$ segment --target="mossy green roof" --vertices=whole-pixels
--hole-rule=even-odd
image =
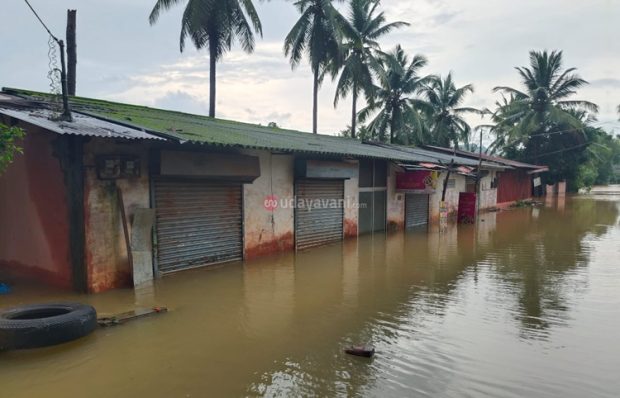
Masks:
[[[81,97],[71,97],[70,102],[73,111],[121,123],[181,141],[211,145],[264,149],[288,152],[302,152],[338,156],[378,158],[408,162],[438,162],[437,158],[408,153],[394,149],[364,144],[358,140],[327,135],[320,135],[291,130],[238,122],[179,112]],[[18,89],[3,88],[3,92],[36,101],[50,101],[51,94]]]

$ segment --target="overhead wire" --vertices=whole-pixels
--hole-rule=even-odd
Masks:
[[[535,156],[530,156],[523,158],[526,159],[531,159],[538,158],[554,154],[568,151],[582,147],[593,143],[593,141],[589,141],[581,144],[576,145],[572,147],[566,148],[559,150],[538,154],[534,157]]]
[[[49,70],[47,76],[50,82],[49,85],[52,96],[51,106],[53,112],[58,113],[62,112],[61,99],[61,95],[62,91],[61,86],[61,70],[58,64],[58,51],[56,45],[61,45],[61,40],[54,35],[45,23],[28,0],[23,0],[49,35],[48,44],[48,64]]]
[[[40,17],[36,11],[32,6],[28,0],[24,0],[27,5],[35,16],[39,21],[43,27],[52,38],[57,42],[59,42],[59,39],[53,35],[51,31]]]

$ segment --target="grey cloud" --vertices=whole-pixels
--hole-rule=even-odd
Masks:
[[[591,86],[595,87],[620,89],[620,79],[610,78],[602,78],[604,79],[599,79],[591,80],[590,83]],[[620,98],[618,100],[620,103]]]
[[[444,11],[446,12],[441,12],[433,17],[432,19],[433,23],[439,25],[448,23],[452,21],[460,14],[459,12],[451,11]]]
[[[201,100],[187,93],[180,91],[170,92],[154,101],[154,105],[155,107],[167,109],[196,114],[206,114],[208,111],[208,104]]]
[[[275,121],[279,123],[287,122],[291,118],[292,114],[290,113],[285,113],[275,112],[268,114],[264,119],[270,121],[268,122]]]

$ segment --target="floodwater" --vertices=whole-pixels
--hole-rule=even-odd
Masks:
[[[34,288],[16,286],[14,294],[0,297],[1,306],[66,298],[92,303],[101,314],[125,311],[136,306],[165,305],[171,309],[169,313],[102,330],[78,341],[40,350],[0,353],[0,397],[230,397],[253,396],[488,397],[619,397],[620,389],[620,197],[608,196],[553,200],[540,207],[485,214],[478,226],[452,226],[441,234],[436,230],[370,236],[301,253],[277,256],[243,264],[235,264],[174,274],[138,291],[124,290],[89,296],[66,295]],[[343,354],[346,345],[372,343],[378,351],[372,360]]]

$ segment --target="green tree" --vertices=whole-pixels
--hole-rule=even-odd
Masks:
[[[342,35],[339,23],[343,18],[333,5],[332,0],[298,0],[293,3],[300,13],[300,17],[285,38],[284,47],[284,52],[288,56],[293,69],[299,65],[304,55],[307,55],[313,75],[313,122],[312,129],[313,133],[317,134],[318,112],[318,91],[324,76],[328,73],[333,75],[340,65],[341,50],[340,45]]]
[[[149,20],[151,25],[156,23],[162,11],[167,10],[178,3],[187,3],[182,17],[180,39],[180,51],[184,50],[186,38],[190,38],[197,49],[208,48],[210,61],[210,93],[209,116],[215,118],[216,98],[216,64],[232,46],[236,39],[246,53],[253,52],[255,44],[254,31],[262,36],[262,24],[251,0],[158,0],[150,13]]]
[[[342,45],[343,57],[342,71],[338,80],[334,102],[336,108],[339,99],[346,97],[350,92],[352,96],[351,137],[356,138],[357,106],[358,97],[362,92],[368,100],[372,97],[374,87],[373,82],[374,76],[382,74],[382,67],[377,55],[381,53],[379,44],[377,40],[397,28],[410,25],[405,22],[397,22],[387,23],[383,12],[376,12],[381,0],[350,0],[348,16],[340,21],[342,28],[344,40]]]
[[[588,145],[584,152],[584,160],[577,169],[575,186],[577,189],[582,187],[589,188],[595,185],[605,185],[616,182],[615,171],[615,165],[620,163],[620,140],[612,136],[602,129],[589,124],[586,128],[586,135],[588,138]]]
[[[25,135],[24,131],[17,127],[9,127],[0,123],[0,174],[4,173],[8,166],[13,160],[16,154],[22,153],[22,148],[17,145],[17,141],[21,140]]]
[[[368,126],[371,134],[381,141],[402,144],[409,144],[422,141],[424,137],[425,125],[423,113],[432,111],[431,105],[421,96],[425,87],[430,80],[429,76],[420,76],[420,71],[427,63],[426,57],[419,55],[414,55],[411,62],[399,44],[394,50],[382,56],[381,61],[385,71],[379,78],[379,86],[375,88],[374,99],[363,109],[359,112],[358,117],[361,122],[365,122],[372,114],[377,113]]]
[[[503,150],[508,157],[528,162],[532,162],[534,158],[532,154],[536,153],[537,162],[549,166],[550,171],[544,175],[548,183],[566,180],[569,191],[576,191],[581,188],[586,188],[596,184],[605,184],[609,182],[613,174],[613,138],[604,130],[593,125],[597,118],[584,111],[569,110],[570,115],[582,124],[581,130],[575,131],[571,125],[559,123],[549,128],[544,140],[540,140],[539,145],[533,150],[531,146],[523,145],[506,145]]]
[[[451,72],[443,79],[438,76],[432,77],[424,91],[426,97],[432,108],[431,114],[429,115],[428,124],[429,132],[425,143],[446,147],[453,145],[455,149],[459,147],[459,142],[463,143],[465,147],[469,147],[469,140],[471,133],[471,128],[463,117],[465,114],[484,114],[480,110],[470,107],[463,107],[462,105],[467,95],[474,92],[474,87],[470,84],[457,88],[455,84]]]
[[[354,138],[358,140],[365,141],[376,141],[377,139],[370,131],[367,126],[362,124],[358,128],[355,137],[352,137],[352,130],[351,126],[348,126],[344,129],[339,132],[339,136],[349,138]]]
[[[525,89],[521,90],[504,86],[497,87],[493,90],[511,98],[505,105],[500,106],[497,111],[497,119],[496,133],[503,135],[502,140],[509,145],[524,144],[531,161],[538,162],[541,154],[540,149],[548,140],[550,132],[561,125],[569,134],[583,133],[584,124],[570,111],[585,111],[593,113],[598,112],[598,107],[591,102],[571,99],[577,90],[588,83],[575,73],[577,68],[563,69],[563,55],[561,51],[543,52],[531,51],[530,56],[530,67],[516,67]]]
[[[492,154],[502,151],[506,148],[518,145],[522,140],[521,136],[511,140],[509,133],[512,126],[508,119],[513,116],[510,113],[510,105],[514,99],[513,95],[509,96],[502,95],[501,99],[495,102],[495,110],[490,114],[492,124],[480,126],[483,128],[487,128],[491,134],[495,136],[495,138],[488,148],[487,153]]]

